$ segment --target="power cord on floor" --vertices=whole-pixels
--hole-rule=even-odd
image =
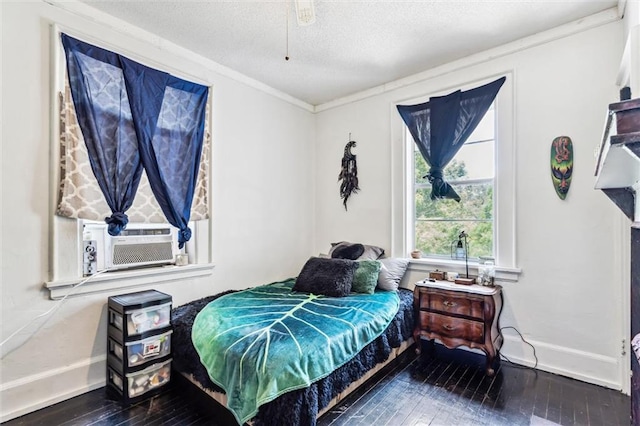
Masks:
[[[530,343],[524,339],[523,335],[513,326],[507,326],[499,328],[501,332],[506,329],[512,329],[516,331],[520,337],[523,342],[531,347],[533,351],[533,356],[535,360],[535,363],[533,367],[526,366],[515,363],[508,358],[500,352],[500,357],[508,362],[515,367],[535,370],[538,364],[538,360],[535,347]]]
[[[23,330],[30,326],[37,320],[48,315],[53,315],[62,305],[65,300],[70,296],[74,294],[77,290],[81,286],[92,279],[101,274],[109,271],[109,269],[105,269],[87,277],[78,283],[71,287],[67,293],[53,306],[48,310],[43,313],[39,314],[26,324],[21,327],[15,331],[1,342],[0,343],[0,348],[2,347],[10,340]],[[13,350],[10,351],[0,356],[0,359],[2,359]],[[32,335],[36,333],[42,325],[36,329]],[[18,345],[14,350],[21,345]]]

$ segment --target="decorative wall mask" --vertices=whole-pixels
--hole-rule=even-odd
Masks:
[[[565,199],[570,187],[572,177],[573,165],[573,148],[571,139],[566,136],[555,137],[552,143],[550,160],[551,170],[551,175],[555,191],[559,197],[563,200]]]
[[[356,146],[356,142],[350,140],[346,145],[344,149],[344,154],[342,160],[342,166],[338,181],[342,180],[340,187],[340,195],[343,200],[343,205],[347,211],[347,202],[352,193],[359,191],[357,172],[356,155],[351,152],[351,148]]]

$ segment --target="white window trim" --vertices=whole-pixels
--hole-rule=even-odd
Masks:
[[[134,287],[161,284],[159,283],[190,279],[211,275],[214,265],[210,263],[204,264],[191,264],[184,266],[167,265],[151,268],[144,268],[109,272],[93,277],[81,284],[88,277],[47,282],[45,286],[49,291],[50,298],[54,300],[62,298],[69,294],[69,297],[85,294]]]
[[[187,243],[190,264],[183,266],[169,265],[128,270],[107,272],[86,280],[82,273],[82,237],[81,221],[60,217],[55,215],[58,198],[60,175],[59,169],[60,139],[59,113],[60,107],[59,93],[63,91],[65,59],[60,37],[61,32],[113,50],[144,63],[144,58],[122,46],[114,46],[110,43],[68,28],[54,24],[51,28],[51,67],[52,71],[51,86],[51,95],[50,174],[51,178],[50,199],[50,236],[49,241],[50,263],[50,280],[44,283],[51,299],[61,298],[68,294],[73,296],[110,290],[185,280],[212,274],[214,266],[212,258],[211,220],[194,222],[192,240]],[[210,83],[203,82],[194,77],[179,71],[170,71],[189,80],[211,87]],[[209,96],[210,110],[213,111],[212,96]],[[84,284],[75,288],[80,283]]]
[[[395,102],[391,106],[392,166],[392,225],[392,256],[405,257],[413,250],[413,225],[414,207],[409,205],[413,199],[414,182],[408,170],[413,170],[413,141],[406,141],[404,124],[395,106],[399,104],[413,104],[426,101],[431,96],[450,92],[459,88],[465,89],[484,84],[501,76],[508,77],[495,99],[495,111],[497,123],[495,139],[496,143],[496,168],[494,188],[495,206],[494,216],[495,224],[495,235],[496,281],[515,282],[523,271],[517,266],[516,245],[516,163],[515,82],[515,72],[511,70],[473,81],[462,81],[457,84],[440,87],[418,96]],[[411,259],[410,269],[423,272],[435,269],[465,273],[465,261],[434,257],[426,257],[419,259]],[[477,262],[469,262],[469,275],[477,275]]]

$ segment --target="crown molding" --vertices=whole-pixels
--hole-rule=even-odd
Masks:
[[[364,90],[357,93],[314,106],[234,70],[166,40],[156,35],[103,12],[77,0],[40,0],[45,3],[79,17],[153,45],[157,48],[188,60],[218,74],[266,93],[312,113],[320,112],[365,99],[411,85],[471,66],[509,55],[603,25],[620,20],[627,0],[620,0],[618,5],[601,12],[501,46],[483,51],[413,75]]]
[[[234,70],[211,60],[161,37],[99,10],[77,0],[40,0],[44,3],[96,24],[152,45],[158,49],[192,62],[220,75],[258,90],[310,112],[315,112],[314,106]],[[214,82],[211,76],[205,77],[206,85],[214,86]],[[141,55],[118,48],[119,53],[130,54],[135,57]],[[62,26],[70,27],[68,24]]]
[[[314,112],[320,112],[362,100],[377,95],[392,91],[443,75],[509,55],[534,47],[620,20],[618,6],[614,7],[590,16],[503,45],[474,54],[422,72],[359,92],[354,94],[315,106]]]

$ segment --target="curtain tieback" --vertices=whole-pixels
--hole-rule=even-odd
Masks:
[[[179,247],[180,249],[183,248],[185,243],[191,239],[192,233],[191,229],[189,227],[185,227],[185,228],[180,229],[178,237]]]
[[[119,235],[121,231],[125,228],[128,222],[128,216],[123,212],[115,212],[109,217],[105,218],[105,221],[108,225],[108,233],[113,236]]]
[[[422,178],[426,178],[432,185],[435,182],[442,181],[443,179],[443,173],[442,169],[434,168],[433,168],[429,170],[429,172]]]
[[[432,200],[444,198],[450,198],[455,200],[459,202],[460,198],[450,185],[445,181],[443,177],[443,173],[442,169],[436,168],[432,168],[429,172],[425,177],[429,182],[432,186],[432,189],[430,197]]]

